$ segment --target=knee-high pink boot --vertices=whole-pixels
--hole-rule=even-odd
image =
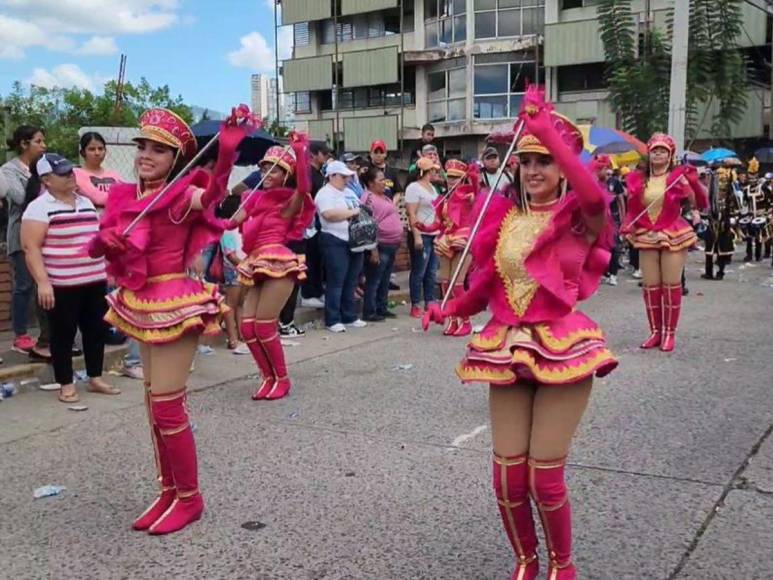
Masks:
[[[255,319],[243,319],[240,326],[242,335],[263,377],[263,379],[251,397],[254,401],[263,398],[273,385],[274,381],[273,371],[264,351],[257,338],[255,323]]]
[[[280,399],[284,397],[289,393],[291,386],[287,371],[284,352],[278,332],[278,321],[274,319],[275,320],[255,321],[255,325],[258,341],[264,350],[267,359],[272,369],[274,380],[272,387],[265,392],[264,398],[270,400]]]
[[[504,457],[493,454],[493,484],[503,524],[517,558],[515,569],[511,580],[535,580],[539,571],[539,564],[536,551],[537,539],[529,496],[527,456]]]

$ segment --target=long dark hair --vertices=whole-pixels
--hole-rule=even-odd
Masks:
[[[98,132],[92,131],[88,131],[81,136],[79,143],[79,151],[81,156],[85,156],[85,151],[89,144],[93,141],[97,141],[101,143],[106,148],[106,142],[103,136]]]
[[[42,181],[37,171],[37,165],[34,163],[30,165],[30,175],[25,190],[25,196],[23,204],[23,210],[27,208],[27,206],[39,196],[42,188]]]
[[[45,133],[42,127],[30,125],[21,125],[16,128],[11,137],[6,140],[6,143],[9,149],[13,150],[17,155],[22,153],[23,151],[22,143],[31,141],[37,133]]]

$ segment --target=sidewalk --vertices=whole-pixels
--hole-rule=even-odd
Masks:
[[[14,340],[12,331],[0,332],[0,356],[4,362],[0,366],[0,383],[16,380],[27,379],[37,379],[41,384],[54,383],[53,370],[51,365],[33,360],[27,355],[13,351],[10,346]],[[127,345],[106,346],[104,367],[106,371],[117,368],[127,351]],[[408,282],[409,272],[396,272],[396,283],[400,286],[400,290],[390,292],[390,300],[398,304],[408,299]],[[295,321],[297,325],[306,325],[322,319],[323,310],[297,307]],[[76,371],[85,369],[84,357],[80,356],[73,359],[73,366]],[[217,346],[225,345],[225,337],[223,333],[218,339]],[[31,387],[22,384],[19,389],[23,391]],[[35,338],[37,329],[31,329],[30,334]]]

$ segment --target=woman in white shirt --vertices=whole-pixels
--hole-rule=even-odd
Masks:
[[[327,184],[316,193],[315,202],[321,225],[320,242],[326,279],[325,300],[325,324],[329,331],[336,332],[344,332],[347,326],[361,328],[368,325],[358,317],[355,308],[354,294],[363,265],[363,253],[349,250],[349,220],[360,213],[360,205],[358,199],[346,186],[348,180],[355,174],[340,161],[334,161],[327,165]]]
[[[411,304],[410,316],[421,319],[422,313],[420,307],[422,296],[426,307],[435,300],[436,275],[438,267],[438,258],[434,251],[434,240],[442,228],[436,213],[435,204],[439,195],[432,184],[441,168],[429,157],[423,157],[416,162],[419,173],[419,179],[408,186],[405,193],[405,205],[410,228],[409,243],[411,250],[411,268],[409,281]]]

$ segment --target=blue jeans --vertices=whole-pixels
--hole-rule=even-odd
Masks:
[[[365,262],[365,287],[363,316],[384,315],[388,310],[388,300],[389,282],[393,267],[398,246],[378,245],[379,264],[372,264],[369,259]]]
[[[128,339],[128,350],[126,355],[124,356],[123,363],[125,367],[130,368],[142,366],[142,363],[140,355],[139,344],[135,339]]]
[[[434,251],[434,236],[422,234],[423,250],[416,250],[414,246],[413,234],[409,233],[409,243],[411,251],[411,268],[409,280],[410,296],[412,306],[418,306],[422,300],[422,289],[425,306],[435,300],[436,275],[439,263],[438,258]]]
[[[24,251],[19,251],[8,255],[11,263],[13,276],[12,297],[12,324],[15,337],[26,335],[28,330],[30,299],[35,300],[36,311],[38,319],[40,333],[37,342],[38,348],[47,348],[49,344],[49,325],[47,313],[38,305],[35,283],[27,267]]]
[[[320,236],[320,245],[322,252],[325,276],[327,281],[325,292],[325,326],[330,326],[340,323],[351,323],[358,318],[355,308],[354,294],[363,265],[363,253],[357,253],[351,252],[347,243],[330,234],[322,232]]]

